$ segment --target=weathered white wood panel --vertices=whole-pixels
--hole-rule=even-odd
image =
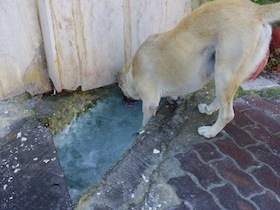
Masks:
[[[123,65],[124,46],[123,23],[123,13],[122,4],[123,0],[106,1],[94,0],[89,1],[80,1],[78,8],[80,8],[79,12],[75,13],[79,18],[76,19],[76,23],[79,27],[77,35],[77,39],[79,42],[78,47],[81,63],[82,90],[86,90],[111,84],[115,82],[115,74]]]
[[[19,0],[8,1],[4,0],[0,0],[0,99],[4,99],[22,93],[26,91],[33,95],[36,94],[45,92],[50,90],[49,78],[45,66],[43,45],[39,23],[38,16],[37,5],[35,0],[27,0],[23,1]]]
[[[115,80],[114,76],[117,70],[119,70],[123,64],[124,45],[123,28],[123,21],[122,0],[107,1],[91,0],[93,1],[67,0],[56,1],[46,0],[38,0],[41,22],[43,30],[44,41],[49,48],[47,51],[47,58],[50,75],[57,90],[60,91],[64,89],[70,90],[74,90],[81,86],[82,90],[86,90],[112,84]]]
[[[124,0],[124,7],[125,9],[124,13],[126,20],[124,26],[126,37],[125,43],[126,43],[125,61],[127,61],[135,52],[141,43],[150,35],[156,33],[164,32],[169,30],[173,28],[185,15],[191,11],[191,5],[190,0]]]
[[[114,83],[116,73],[123,65],[135,52],[139,45],[151,34],[166,31],[175,26],[191,9],[191,0],[82,0],[62,0],[58,1],[52,0],[38,0],[41,24],[45,43],[48,66],[50,76],[57,90],[60,91],[64,89],[73,90],[80,86],[85,90],[99,87]]]

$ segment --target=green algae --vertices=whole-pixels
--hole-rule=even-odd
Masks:
[[[267,100],[275,98],[279,98],[280,94],[280,87],[273,87],[275,88],[270,88],[262,90],[257,91],[251,90],[246,90],[246,91],[239,88],[235,95],[235,99],[239,98],[246,95],[258,95]]]

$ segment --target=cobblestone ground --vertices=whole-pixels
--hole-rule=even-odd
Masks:
[[[258,96],[247,96],[235,101],[234,105],[235,113],[235,119],[225,127],[224,131],[215,138],[204,142],[193,145],[190,151],[176,155],[181,164],[181,168],[185,171],[185,176],[178,177],[170,179],[168,183],[174,187],[179,198],[183,200],[185,204],[172,208],[173,210],[194,209],[204,210],[215,209],[236,209],[247,210],[251,209],[272,210],[280,210],[280,137],[280,100],[267,102]]]

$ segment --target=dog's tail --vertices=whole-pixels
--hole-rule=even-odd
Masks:
[[[260,7],[260,11],[261,15],[264,19],[263,20],[264,22],[268,22],[270,23],[280,20],[280,2],[278,3],[271,4],[265,5],[261,5]]]

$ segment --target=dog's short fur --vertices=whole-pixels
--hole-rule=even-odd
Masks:
[[[253,3],[249,0],[217,0],[206,4],[195,10],[182,20],[173,30],[160,34],[151,35],[139,48],[134,56],[124,67],[118,74],[118,79],[119,85],[126,96],[137,100],[140,99],[143,101],[143,126],[147,123],[151,117],[156,113],[161,97],[175,97],[188,94],[201,89],[210,79],[214,77],[216,89],[216,98],[210,105],[202,104],[198,106],[199,111],[209,115],[218,110],[219,114],[216,122],[211,126],[203,126],[198,129],[198,133],[207,138],[215,137],[234,116],[233,105],[233,97],[241,82],[252,74],[266,54],[271,37],[271,27],[269,23],[280,19],[280,3],[262,6]]]

